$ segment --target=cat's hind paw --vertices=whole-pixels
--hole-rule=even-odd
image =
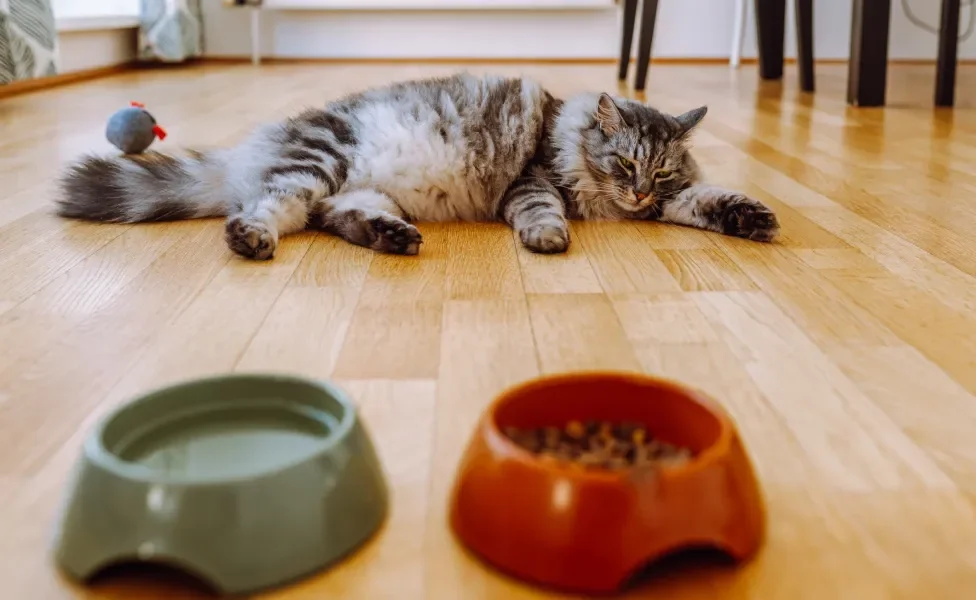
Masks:
[[[367,219],[367,223],[373,237],[369,247],[377,251],[395,254],[408,255],[417,255],[423,242],[421,233],[416,227],[397,217],[390,215],[381,215]]]
[[[277,244],[277,235],[265,223],[242,216],[236,216],[228,219],[225,228],[225,238],[230,249],[243,257],[256,260],[267,260],[273,257]]]

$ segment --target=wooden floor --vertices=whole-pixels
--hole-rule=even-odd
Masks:
[[[51,182],[61,163],[91,149],[108,150],[102,131],[108,115],[131,100],[145,101],[171,135],[160,147],[229,144],[256,123],[370,84],[451,71],[451,66],[239,65],[139,72],[0,101],[0,596],[13,599],[198,598],[193,587],[156,575],[124,573],[83,589],[60,578],[48,555],[54,518],[83,435],[106,409],[153,386],[197,375],[252,370],[280,370],[336,379],[355,396],[378,445],[396,496],[385,530],[358,554],[331,571],[260,598],[437,599],[538,598],[544,593],[499,576],[461,552],[445,526],[446,497],[461,450],[479,412],[503,387],[543,373],[585,368],[637,369],[670,376],[704,388],[729,409],[741,428],[769,503],[769,543],[755,561],[740,568],[697,562],[655,572],[626,593],[627,598],[842,599],[971,599],[976,585],[976,240],[976,113],[971,109],[976,69],[962,68],[957,111],[931,110],[933,67],[892,67],[888,109],[850,109],[844,103],[845,67],[822,67],[816,96],[799,95],[792,72],[784,84],[757,82],[754,67],[653,67],[649,100],[665,110],[682,111],[706,103],[711,109],[697,138],[700,160],[718,183],[740,187],[779,211],[783,239],[769,246],[658,224],[576,224],[571,252],[561,257],[524,253],[504,226],[421,225],[425,241],[420,257],[378,256],[325,235],[288,237],[272,263],[245,262],[227,252],[218,220],[147,226],[93,225],[62,221],[51,215]],[[507,66],[493,71],[538,76],[556,93],[617,88],[614,66]]]

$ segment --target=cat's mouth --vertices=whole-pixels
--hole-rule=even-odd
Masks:
[[[621,209],[627,213],[639,213],[646,210],[655,204],[656,200],[654,194],[643,195],[639,196],[633,189],[624,188],[619,190],[619,192],[613,196],[614,203]]]
[[[652,205],[657,201],[653,193],[642,193],[632,189],[630,191],[630,199],[635,209],[644,209]]]

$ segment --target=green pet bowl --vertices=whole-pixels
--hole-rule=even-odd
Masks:
[[[83,582],[109,566],[125,563],[154,563],[183,570],[225,594],[245,594],[290,582],[320,570],[359,547],[381,526],[388,508],[388,489],[371,441],[346,394],[326,383],[278,375],[236,375],[193,381],[154,391],[115,410],[100,422],[85,443],[55,537],[55,560],[65,573]]]

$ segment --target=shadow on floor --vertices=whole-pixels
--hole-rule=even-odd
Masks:
[[[89,589],[107,597],[123,599],[137,598],[141,600],[178,598],[184,600],[210,599],[219,597],[218,593],[206,582],[182,570],[164,564],[137,562],[114,564],[96,574],[87,585]]]
[[[677,600],[687,593],[689,597],[712,597],[707,594],[702,596],[703,592],[718,592],[729,587],[739,571],[738,564],[725,553],[709,547],[699,548],[695,547],[682,550],[668,555],[650,563],[633,575],[622,594],[622,598],[634,598],[659,597]]]

